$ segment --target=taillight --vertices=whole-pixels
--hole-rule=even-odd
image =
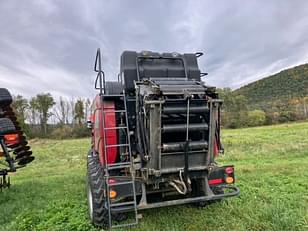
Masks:
[[[234,168],[232,167],[226,167],[225,169],[225,173],[228,174],[232,174],[234,172]]]
[[[208,182],[210,185],[223,183],[223,179],[218,178],[216,179],[212,179],[208,180]]]
[[[19,138],[18,134],[6,134],[8,135],[4,135],[5,143],[10,144],[18,142],[18,138]]]
[[[111,179],[108,180],[109,185],[110,184],[112,184],[116,183],[116,180],[111,178]]]
[[[228,184],[230,184],[234,182],[234,178],[232,177],[226,177],[225,182]]]
[[[111,189],[109,193],[110,200],[111,199],[112,199],[116,198],[117,194],[117,192],[115,190]]]

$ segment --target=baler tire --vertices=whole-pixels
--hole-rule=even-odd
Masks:
[[[88,154],[87,171],[87,193],[89,212],[90,218],[95,227],[99,227],[108,228],[109,220],[109,214],[107,210],[104,205],[105,198],[104,193],[105,186],[104,177],[104,173],[99,160],[98,155],[94,155],[91,149]],[[127,219],[127,216],[124,214],[118,213],[120,214],[112,214],[112,220],[119,222]],[[92,202],[89,202],[91,198]]]
[[[0,88],[0,107],[3,108],[9,106],[12,102],[12,97],[8,90],[5,88]]]
[[[108,224],[108,215],[109,217],[108,210],[104,206],[104,199],[105,201],[104,192],[104,187],[105,189],[104,183],[103,170],[101,166],[97,155],[93,155],[92,151],[89,151],[88,157],[87,170],[87,193],[89,212],[90,218],[93,224],[98,227],[106,227]]]
[[[16,131],[16,129],[13,123],[10,119],[6,118],[0,118],[0,135],[3,135],[11,133],[15,133]]]

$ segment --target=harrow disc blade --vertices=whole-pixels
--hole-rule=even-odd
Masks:
[[[28,146],[20,146],[18,147],[13,149],[14,152],[13,152],[16,156],[19,152],[24,151],[29,151],[30,149],[30,147]]]
[[[20,152],[16,155],[15,160],[19,161],[17,160],[27,156],[31,156],[32,155],[32,151],[22,151]]]
[[[33,161],[35,158],[34,156],[28,156],[26,157],[25,157],[21,159],[17,162],[17,164],[22,166],[25,165],[26,165]]]

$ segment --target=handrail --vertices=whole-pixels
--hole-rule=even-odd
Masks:
[[[97,51],[95,61],[94,67],[94,71],[98,73],[95,82],[95,89],[99,89],[100,90],[100,94],[101,96],[104,92],[105,94],[105,74],[103,70],[102,72],[101,55],[100,48],[98,48]],[[97,87],[97,82],[99,79],[99,87]]]
[[[198,59],[200,57],[205,54],[202,52],[196,52],[195,55]]]

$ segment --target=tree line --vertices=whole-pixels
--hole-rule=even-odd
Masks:
[[[13,101],[12,106],[20,123],[22,128],[28,136],[33,137],[59,138],[78,137],[89,135],[89,132],[85,125],[86,120],[90,114],[90,109],[91,103],[89,99],[81,99],[83,98],[75,99],[73,98],[69,99],[61,97],[57,100],[49,93],[42,93],[28,99],[27,99],[21,95],[13,96]]]
[[[219,94],[224,102],[222,108],[222,126],[229,128],[234,128],[251,126],[255,126],[268,125],[287,122],[291,121],[304,120],[308,120],[308,95],[299,96],[287,99],[286,98],[270,100],[266,101],[261,104],[254,104],[253,101],[248,100],[246,96],[241,94],[237,91],[233,91],[229,88],[222,89],[218,89]]]

